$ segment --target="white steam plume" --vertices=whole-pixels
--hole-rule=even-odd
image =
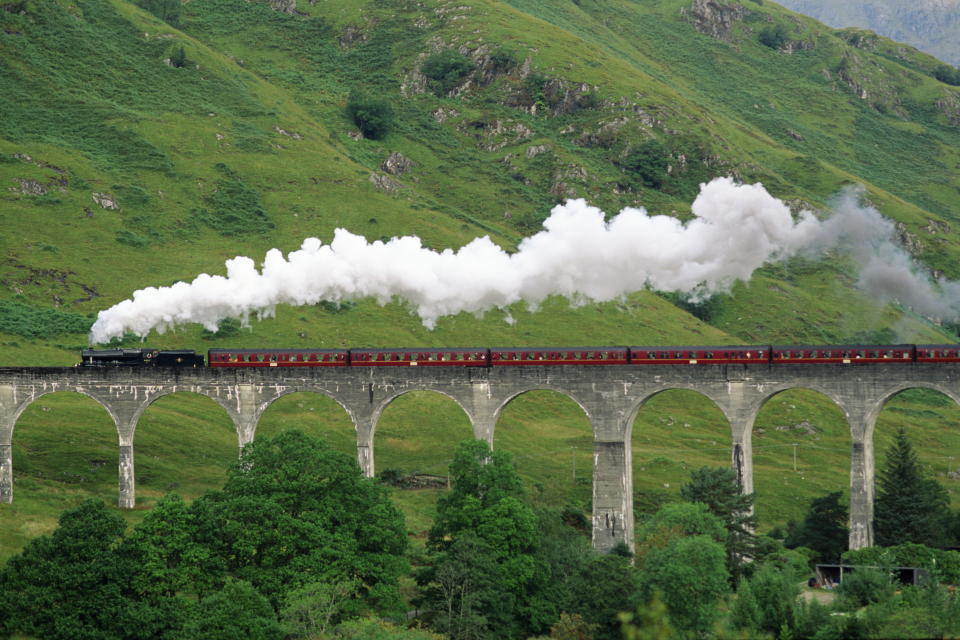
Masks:
[[[863,188],[846,188],[833,204],[833,215],[823,222],[819,239],[811,245],[811,249],[840,249],[850,254],[859,268],[858,288],[880,302],[899,302],[928,317],[952,321],[960,317],[960,283],[941,278],[934,282],[925,268],[915,262],[908,252],[897,243],[897,233],[894,223],[885,217],[874,207],[860,204]]]
[[[201,274],[190,283],[138,290],[132,297],[100,313],[90,332],[90,343],[104,343],[129,331],[144,337],[153,329],[161,333],[180,324],[199,323],[213,331],[223,319],[270,315],[277,304],[303,305],[371,297],[383,304],[397,298],[409,304],[429,328],[441,317],[466,311],[477,313],[523,301],[534,306],[552,294],[604,302],[644,288],[708,295],[749,277],[762,264],[816,248],[882,245],[884,233],[857,237],[873,220],[820,222],[809,212],[802,212],[795,222],[787,206],[767,193],[761,185],[741,185],[726,177],[705,184],[691,208],[695,218],[685,223],[669,216],[652,216],[642,209],[627,208],[606,223],[603,212],[579,199],[554,208],[542,231],[521,241],[517,253],[509,254],[484,236],[457,250],[434,251],[423,247],[419,238],[410,236],[372,242],[339,228],[329,246],[312,237],[285,258],[278,249],[269,250],[259,271],[251,258],[239,257],[226,261],[226,276]],[[866,264],[864,285],[882,287],[908,304],[892,273],[911,272],[907,265],[894,261],[891,274]],[[851,194],[850,214],[883,219],[874,210],[857,207]],[[907,289],[917,293],[922,289],[908,284]]]

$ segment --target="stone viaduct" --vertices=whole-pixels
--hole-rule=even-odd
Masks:
[[[501,411],[516,396],[532,390],[553,390],[568,396],[583,409],[593,428],[593,545],[599,550],[608,550],[620,541],[633,545],[631,431],[635,416],[646,400],[668,389],[694,390],[713,401],[729,421],[732,439],[731,460],[745,492],[753,492],[751,433],[756,416],[766,401],[784,390],[799,388],[814,390],[833,400],[846,415],[851,434],[850,503],[850,548],[872,545],[874,474],[873,428],[886,400],[906,388],[927,388],[939,391],[960,404],[960,364],[882,363],[878,364],[722,365],[656,365],[475,367],[373,367],[229,369],[107,368],[0,368],[0,502],[13,502],[12,440],[15,422],[26,407],[40,397],[53,392],[74,391],[91,397],[104,407],[116,424],[119,442],[119,506],[131,509],[135,504],[134,439],[138,420],[150,404],[164,395],[185,391],[205,395],[223,407],[235,423],[240,448],[253,439],[259,417],[274,400],[293,392],[313,392],[329,396],[343,407],[356,426],[358,462],[366,475],[374,475],[374,432],[381,413],[396,397],[412,391],[435,391],[453,399],[469,417],[475,437],[494,443],[494,428]]]

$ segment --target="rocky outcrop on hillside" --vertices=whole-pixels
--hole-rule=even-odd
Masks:
[[[869,0],[861,2],[838,2],[834,0],[778,0],[779,4],[799,13],[803,13],[834,27],[859,27],[872,30],[891,39],[912,45],[953,65],[960,65],[960,0]]]
[[[681,10],[682,15],[700,32],[722,40],[728,40],[730,36],[733,26],[745,16],[747,12],[746,8],[735,2],[721,2],[717,0],[694,0],[690,6]]]

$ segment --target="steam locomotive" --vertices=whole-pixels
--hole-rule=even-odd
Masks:
[[[482,367],[517,366],[599,365],[637,365],[802,364],[923,363],[960,362],[960,345],[955,344],[848,345],[728,346],[588,347],[426,348],[324,349],[209,349],[206,359],[192,350],[122,349],[81,351],[81,367],[157,366],[162,367],[342,367],[441,366]]]

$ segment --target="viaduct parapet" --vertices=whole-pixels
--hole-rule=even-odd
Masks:
[[[593,428],[593,546],[604,551],[623,541],[632,547],[634,534],[631,429],[638,411],[647,400],[663,391],[675,389],[693,390],[712,400],[728,419],[732,438],[731,462],[746,493],[753,492],[752,427],[759,412],[768,399],[788,389],[812,389],[832,399],[846,415],[851,437],[850,498],[850,549],[870,546],[873,541],[874,454],[873,435],[876,420],[887,399],[908,388],[933,388],[960,403],[960,364],[897,363],[893,364],[711,365],[654,365],[466,367],[363,367],[231,369],[227,368],[170,369],[149,367],[85,368],[0,368],[0,502],[13,502],[12,439],[16,420],[30,403],[51,392],[70,391],[88,395],[104,407],[116,424],[119,446],[119,506],[130,509],[135,505],[134,442],[138,420],[151,403],[165,395],[183,391],[205,395],[223,407],[235,424],[240,449],[253,439],[259,418],[272,402],[289,393],[312,392],[328,396],[343,406],[356,428],[358,462],[366,476],[374,475],[374,433],[380,415],[395,398],[412,391],[435,391],[453,399],[469,417],[475,437],[493,444],[495,425],[502,410],[515,397],[532,390],[552,390],[568,396],[583,409]]]

